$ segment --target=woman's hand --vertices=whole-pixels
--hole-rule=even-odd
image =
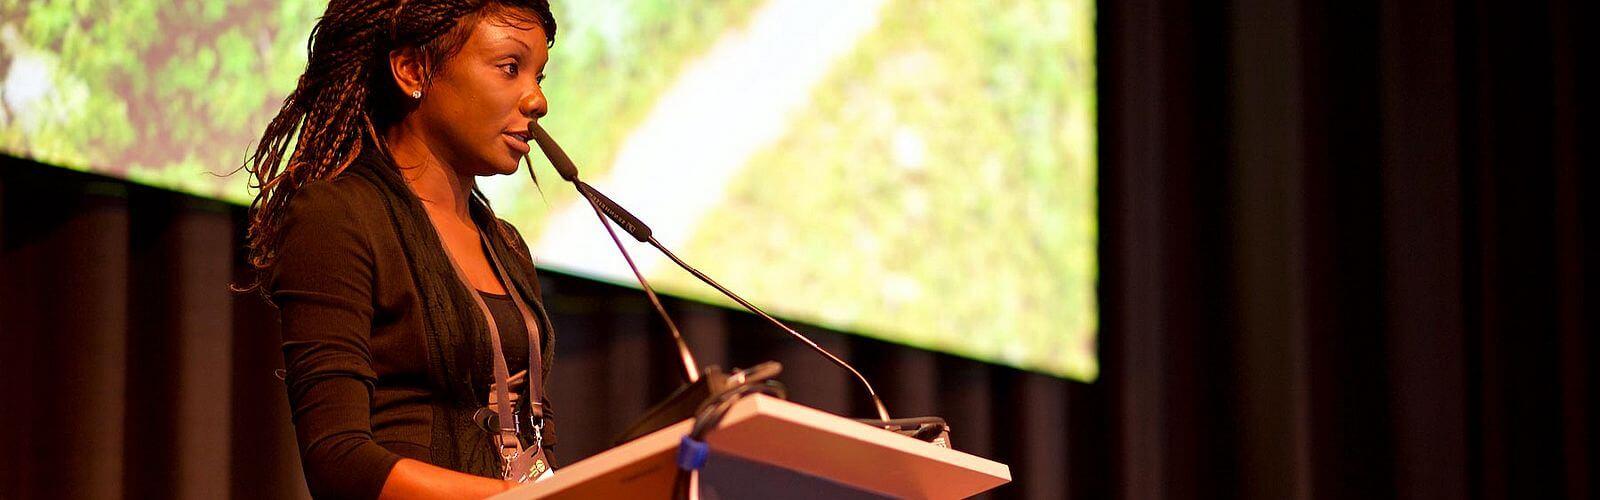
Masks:
[[[494,496],[518,485],[514,482],[492,479],[454,471],[411,459],[401,459],[390,472],[379,497],[386,500],[435,499],[480,499]]]

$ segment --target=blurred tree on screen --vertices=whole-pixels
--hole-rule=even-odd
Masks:
[[[684,253],[737,290],[751,290],[755,302],[775,305],[794,317],[869,333],[896,341],[1086,380],[1096,378],[1095,333],[1098,321],[1096,301],[1095,87],[1092,3],[1049,0],[891,0],[880,14],[880,23],[813,93],[810,107],[790,124],[787,135],[752,159]],[[719,302],[682,273],[663,273],[661,287],[688,291]]]
[[[80,0],[7,0],[0,8],[0,36],[10,65],[5,85],[7,113],[0,122],[0,147],[51,163],[125,176],[133,180],[238,201],[247,199],[242,178],[223,179],[211,174],[229,172],[237,166],[304,67],[304,45],[312,22],[322,11],[321,3],[223,0],[132,1]],[[21,96],[11,81],[18,78],[18,60],[29,67],[33,91]]]

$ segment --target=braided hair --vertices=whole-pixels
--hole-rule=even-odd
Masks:
[[[313,29],[308,43],[308,62],[295,90],[288,96],[243,167],[251,176],[250,187],[258,191],[249,209],[249,263],[258,270],[270,267],[276,260],[281,227],[288,206],[297,191],[310,182],[333,178],[351,164],[367,146],[385,151],[381,133],[403,116],[406,109],[399,89],[388,70],[388,53],[399,48],[416,48],[421,56],[425,86],[433,71],[458,52],[479,21],[492,16],[537,23],[542,28],[549,45],[553,45],[557,26],[547,0],[331,0],[325,13]]]

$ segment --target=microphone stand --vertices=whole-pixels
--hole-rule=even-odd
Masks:
[[[599,214],[607,216],[640,242],[649,243],[678,265],[699,279],[784,331],[833,363],[851,373],[865,388],[874,405],[881,424],[886,428],[893,427],[888,411],[869,381],[851,365],[820,346],[813,341],[721,285],[711,278],[683,261],[655,239],[647,225],[590,185],[578,178],[577,169],[571,160],[547,132],[535,122],[530,122],[529,129],[540,148],[563,179],[574,184],[577,189]],[[682,419],[676,418],[662,422],[652,420],[660,407],[669,405],[690,387],[696,385],[692,383],[678,391],[666,402],[649,412],[647,417],[628,432],[623,441],[639,436]],[[673,333],[686,357],[688,352],[675,328]],[[611,236],[626,257],[626,251],[613,231]],[[632,270],[643,285],[644,279],[635,266]],[[655,294],[645,285],[646,292],[655,300]],[[655,425],[660,427],[643,429]],[[714,366],[708,373],[715,372]],[[612,229],[606,224],[608,232]],[[631,258],[628,263],[633,266]]]
[[[579,190],[590,203],[601,223],[617,247],[654,308],[665,323],[678,351],[683,365],[685,378],[688,383],[693,384],[701,380],[698,366],[681,333],[662,305],[657,295],[639,270],[628,252],[602,213],[601,204],[597,203],[594,197],[589,196],[581,186]],[[523,160],[527,163],[530,177],[534,176],[531,161],[525,155]],[[530,121],[530,128],[537,131],[536,134],[544,134],[543,130]],[[570,180],[584,186],[588,185],[576,179],[575,169]],[[537,178],[533,180],[537,185]]]
[[[593,198],[585,197],[590,199],[591,205],[600,221],[615,244],[648,297],[653,306],[665,322],[670,332],[680,356],[684,368],[687,381],[691,384],[698,382],[700,378],[696,363],[680,332],[662,305],[658,297],[641,273],[609,223],[602,213],[599,205],[594,202]]]
[[[530,130],[539,140],[541,148],[563,178],[577,186],[579,193],[588,201],[648,297],[652,305],[667,326],[682,362],[686,381],[665,400],[646,410],[644,416],[628,428],[614,442],[615,446],[695,415],[704,403],[732,387],[742,383],[743,373],[731,378],[718,367],[709,365],[702,373],[676,325],[616,234],[604,212],[612,206],[599,200],[609,201],[578,178],[576,168],[542,128],[530,121]],[[538,184],[531,161],[524,155],[530,177]],[[624,229],[632,233],[635,229],[624,224]]]

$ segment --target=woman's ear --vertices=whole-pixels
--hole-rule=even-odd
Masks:
[[[411,47],[392,50],[388,55],[389,66],[396,85],[402,93],[408,97],[412,96],[424,89],[426,82],[426,69],[418,50]]]

